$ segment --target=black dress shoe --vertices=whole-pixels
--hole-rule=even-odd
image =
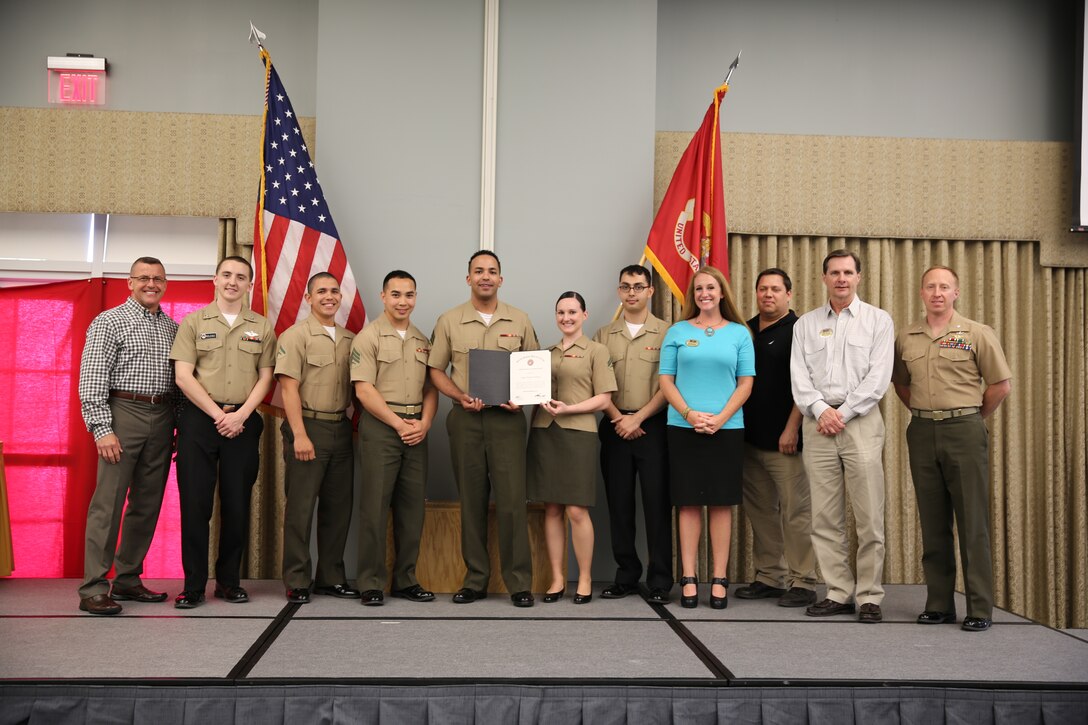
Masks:
[[[122,610],[122,606],[118,604],[111,598],[109,594],[103,593],[86,598],[82,598],[79,605],[79,609],[87,612],[93,615],[112,615],[119,614]]]
[[[918,624],[934,624],[955,623],[957,619],[955,612],[943,612],[928,610],[921,613],[916,620]]]
[[[698,582],[697,578],[692,576],[689,576],[680,578],[681,592],[681,607],[692,609],[698,607],[698,596],[697,590],[695,595],[689,596],[683,594],[683,587],[688,584],[694,584],[697,586]]]
[[[205,595],[203,591],[183,591],[176,596],[174,602],[175,609],[192,609],[202,604],[205,600]]]
[[[625,597],[638,591],[637,585],[627,585],[616,582],[604,588],[599,596],[604,599],[620,599]]]
[[[967,616],[963,621],[961,628],[966,631],[979,632],[988,630],[992,624],[992,620],[988,618],[973,617]]]
[[[316,594],[324,595],[347,599],[356,599],[360,598],[361,592],[344,584],[333,584],[335,585],[316,586],[313,591]]]
[[[366,606],[380,606],[384,604],[384,596],[382,590],[366,590],[360,594],[361,603]]]
[[[534,598],[531,592],[526,590],[513,593],[510,598],[513,604],[518,607],[532,607],[534,604]]]
[[[310,589],[303,587],[301,588],[295,588],[287,589],[286,593],[286,597],[289,602],[298,603],[307,603],[311,602]]]
[[[461,589],[453,595],[452,599],[453,603],[463,604],[464,603],[472,603],[478,600],[486,599],[488,595],[487,590],[475,590],[466,587]]]
[[[852,614],[856,611],[854,603],[850,602],[846,603],[840,603],[826,598],[820,602],[812,605],[806,608],[805,615],[813,617],[823,617],[844,614]]]
[[[391,591],[391,596],[410,600],[416,602],[426,602],[434,600],[435,596],[433,592],[425,590],[419,583],[405,588]]]
[[[542,597],[542,603],[552,603],[562,600],[565,594],[565,587],[556,592],[546,592]]]
[[[874,603],[867,603],[861,605],[859,609],[858,621],[862,623],[878,623],[882,621],[882,612],[880,606]]]
[[[791,588],[778,599],[777,605],[783,607],[800,607],[810,605],[816,603],[816,595],[815,591],[796,586]],[[740,590],[738,589],[735,595],[740,596]]]
[[[591,602],[593,597],[592,591],[588,594],[582,594],[575,592],[572,600],[574,604],[586,604]]]
[[[645,601],[656,604],[668,604],[670,600],[669,594],[669,590],[664,588],[651,588]],[[604,596],[602,592],[602,597]]]
[[[757,580],[748,585],[738,588],[735,592],[736,597],[742,599],[750,599],[779,598],[786,594],[787,590],[782,588],[770,586],[762,582]]]
[[[141,584],[127,588],[119,588],[114,586],[110,595],[113,600],[120,601],[133,601],[145,603],[156,603],[165,601],[168,597],[167,592],[154,592]]]
[[[710,580],[712,585],[709,603],[712,609],[722,610],[726,608],[728,604],[728,592],[729,582],[728,578],[723,578],[715,577]],[[725,591],[725,595],[721,597],[717,597],[713,595],[713,585],[719,585],[723,587]]]
[[[249,601],[249,596],[245,589],[240,586],[231,586],[224,588],[217,585],[214,591],[214,596],[224,600],[229,603],[245,603]]]

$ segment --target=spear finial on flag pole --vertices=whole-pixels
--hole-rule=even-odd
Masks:
[[[739,60],[742,53],[741,49],[736,57],[729,67],[726,78],[723,82],[724,85],[728,85],[730,79],[733,73],[737,68],[739,64]]]
[[[266,34],[261,31],[250,21],[250,27],[249,42],[254,43],[264,51],[264,47],[262,41],[266,39]]]

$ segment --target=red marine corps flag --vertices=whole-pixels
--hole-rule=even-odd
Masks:
[[[719,124],[719,106],[728,88],[727,82],[715,90],[713,101],[708,109],[701,125],[681,157],[649,233],[645,253],[677,298],[682,301],[691,278],[700,267],[708,264],[719,269],[728,277],[728,256]]]
[[[251,308],[269,318],[277,335],[309,315],[310,307],[303,302],[307,282],[314,273],[327,271],[339,280],[343,299],[335,321],[356,334],[365,325],[366,317],[355,280],[316,175],[316,171],[290,102],[266,50],[261,46],[260,54],[266,68],[266,97],[261,159],[262,170],[254,233],[255,286]]]

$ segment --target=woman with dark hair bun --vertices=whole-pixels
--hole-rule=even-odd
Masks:
[[[744,431],[742,406],[750,394],[755,376],[754,346],[749,328],[737,308],[727,281],[719,270],[706,265],[693,276],[685,298],[684,320],[670,327],[663,342],[659,370],[661,388],[670,406],[667,421],[671,500],[677,508],[682,570],[681,606],[694,609],[698,603],[696,560],[702,525],[702,507],[707,506],[712,557],[710,607],[723,610],[727,605],[729,582],[726,575],[730,547],[733,506],[741,502]]]
[[[589,603],[592,598],[592,559],[594,532],[588,509],[595,504],[598,446],[596,412],[606,408],[617,386],[607,348],[583,336],[582,327],[588,316],[582,295],[568,290],[556,302],[556,324],[562,336],[560,342],[550,348],[553,399],[537,406],[533,416],[527,452],[527,490],[529,499],[545,503],[545,536],[553,581],[541,600],[546,603],[559,601],[564,596],[566,583],[563,571],[566,536],[564,512],[571,522],[571,537],[579,570],[578,583],[573,600],[575,604]]]

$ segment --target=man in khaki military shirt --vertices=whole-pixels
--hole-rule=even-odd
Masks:
[[[989,478],[988,435],[984,419],[994,412],[1011,390],[1011,371],[993,329],[958,315],[953,306],[960,293],[958,275],[950,268],[936,265],[923,273],[920,293],[926,312],[924,319],[902,330],[896,338],[892,382],[899,397],[913,415],[907,433],[910,466],[918,504],[923,544],[922,562],[928,594],[924,612],[917,617],[920,624],[938,624],[956,621],[954,598],[956,567],[952,521],[956,520],[968,612],[961,626],[965,631],[985,631],[992,625],[993,581],[989,526]]]
[[[614,582],[601,592],[602,599],[621,598],[637,591],[643,568],[635,545],[636,529],[635,479],[637,474],[641,491],[647,546],[646,578],[649,602],[668,603],[673,580],[672,530],[667,458],[665,400],[658,387],[660,347],[669,326],[650,312],[649,306],[654,290],[649,272],[643,265],[631,265],[620,271],[618,293],[623,310],[622,317],[596,331],[593,340],[606,346],[611,356],[618,387],[600,422],[598,433],[601,442],[600,459],[608,505],[612,548],[617,567]]]
[[[327,272],[319,272],[309,279],[305,299],[311,310],[309,317],[286,330],[279,338],[275,374],[280,384],[286,419],[281,426],[284,443],[285,475],[284,549],[281,573],[289,602],[309,603],[311,580],[314,593],[344,598],[359,598],[360,592],[346,584],[344,553],[351,518],[354,480],[353,465],[352,425],[345,412],[350,403],[349,361],[354,334],[334,321],[343,300],[338,280]],[[315,579],[310,554],[310,539],[315,503],[317,507],[318,557]]]
[[[430,342],[409,319],[416,302],[416,281],[410,273],[395,269],[384,278],[382,292],[383,314],[362,331],[352,347],[351,379],[364,409],[359,425],[362,478],[359,535],[359,573],[357,579],[364,605],[383,605],[383,592],[388,576],[386,565],[387,513],[392,505],[395,553],[391,595],[417,602],[434,600],[434,594],[420,586],[415,572],[424,520],[428,456],[427,436],[437,409],[437,391],[429,380],[427,364]]]
[[[493,252],[482,250],[470,256],[466,281],[471,291],[470,301],[443,314],[436,323],[428,362],[432,384],[455,403],[446,420],[454,471],[461,501],[462,553],[467,569],[463,587],[453,596],[454,603],[469,603],[486,597],[491,564],[486,549],[489,493],[494,490],[502,577],[515,606],[532,607],[532,564],[527,525],[525,467],[526,419],[520,407],[510,402],[494,408],[469,395],[469,350],[474,349],[517,351],[539,349],[537,338],[527,314],[498,300],[498,291],[502,284],[500,261]]]
[[[246,260],[231,255],[220,262],[213,280],[217,297],[211,304],[184,317],[169,356],[175,361],[176,384],[189,400],[178,420],[177,471],[181,516],[182,560],[185,577],[184,589],[175,599],[175,608],[193,608],[204,601],[208,570],[209,527],[217,479],[219,484],[220,530],[215,595],[233,603],[248,602],[248,594],[240,585],[240,567],[248,536],[250,493],[259,469],[259,442],[264,424],[256,409],[272,386],[276,335],[267,319],[248,308],[248,296],[253,284],[252,266]]]

